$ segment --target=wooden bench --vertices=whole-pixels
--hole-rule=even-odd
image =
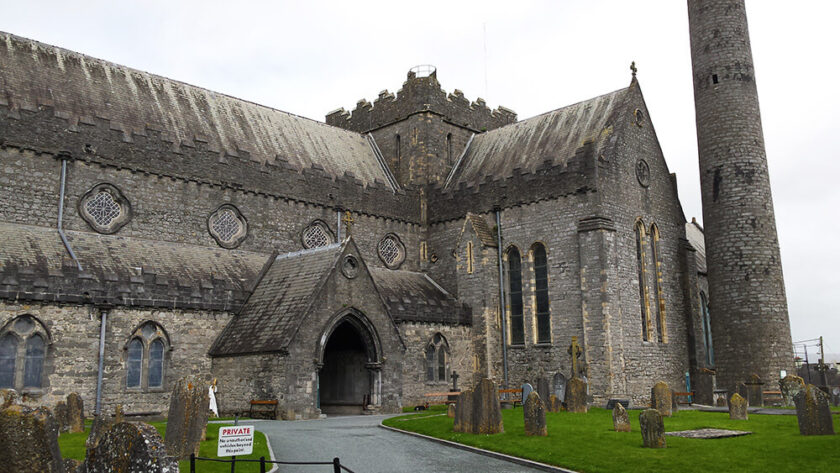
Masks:
[[[445,399],[441,401],[433,402],[427,402],[428,404],[433,405],[453,404],[456,402],[455,398],[462,393],[454,390],[449,392],[436,392],[428,393],[424,394],[424,397],[431,398],[441,397],[445,397]]]
[[[272,419],[276,419],[279,402],[278,400],[251,400],[250,402],[249,417],[255,418],[255,414],[271,414],[271,417],[266,418]],[[255,407],[258,409],[255,412]]]
[[[693,401],[693,398],[695,394],[694,392],[674,392],[674,396],[676,396],[678,405],[679,404],[685,404],[692,405]],[[680,401],[679,398],[688,398],[684,401]]]
[[[522,389],[521,388],[517,389],[502,389],[498,390],[499,394],[500,402],[512,402],[515,408],[517,403],[522,405]]]
[[[782,405],[784,400],[782,394],[780,390],[775,391],[771,390],[769,391],[762,391],[763,397],[763,401],[764,405],[767,405],[769,400],[773,405]]]

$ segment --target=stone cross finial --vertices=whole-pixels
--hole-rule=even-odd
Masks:
[[[578,345],[577,337],[573,335],[571,344],[567,351],[572,359],[572,378],[578,377],[579,373],[578,362],[578,358],[580,358],[582,354],[582,350],[579,344]]]
[[[345,211],[345,215],[342,221],[343,221],[346,227],[346,236],[348,239],[351,235],[351,232],[352,226],[355,222],[349,210]]]
[[[632,72],[632,77],[635,78],[637,73],[637,69],[635,63],[635,61],[632,61],[631,64],[630,68]]]

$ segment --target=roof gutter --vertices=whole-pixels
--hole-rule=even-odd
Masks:
[[[61,161],[60,184],[60,195],[58,215],[57,230],[66,249],[76,265],[79,271],[82,272],[83,268],[73,250],[63,230],[63,220],[66,177],[66,171],[68,158],[68,154],[59,154]]]

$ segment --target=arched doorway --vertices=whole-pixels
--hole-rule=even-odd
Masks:
[[[367,405],[377,405],[380,379],[379,372],[378,341],[372,327],[363,315],[350,312],[329,325],[333,330],[326,330],[320,349],[321,366],[319,372],[319,405],[321,412],[330,415],[347,415],[362,414]]]

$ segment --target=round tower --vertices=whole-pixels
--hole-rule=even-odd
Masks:
[[[792,343],[779,249],[744,0],[688,0],[689,19],[701,185],[710,296],[711,321],[714,344],[718,387],[731,390],[755,372],[769,386],[778,385],[780,370],[793,371]]]

